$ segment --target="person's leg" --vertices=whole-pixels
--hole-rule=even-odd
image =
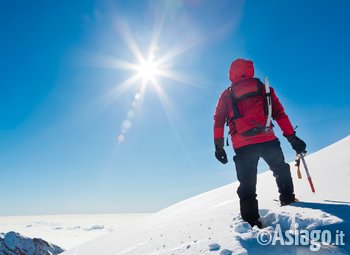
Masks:
[[[237,178],[240,184],[237,190],[237,193],[240,199],[240,210],[242,219],[246,221],[252,225],[256,224],[259,218],[258,207],[258,202],[256,197],[257,166],[259,157],[257,155],[255,146],[251,145],[249,146],[243,147],[236,150],[236,154],[234,157],[234,161],[236,166]]]
[[[295,201],[294,189],[289,164],[286,163],[284,157],[280,144],[279,140],[273,140],[275,141],[267,142],[262,144],[261,156],[266,162],[269,166],[272,171],[276,181],[280,195],[280,200],[282,204],[287,204]]]

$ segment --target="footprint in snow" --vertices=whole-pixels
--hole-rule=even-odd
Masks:
[[[241,216],[240,215],[236,215],[233,219],[233,221],[241,220]]]
[[[227,249],[223,249],[220,253],[220,255],[232,255],[232,251]]]
[[[211,243],[210,245],[209,243],[209,250],[212,251],[216,251],[220,250],[221,246],[219,244],[215,243]]]
[[[241,222],[237,224],[234,229],[236,233],[237,232],[239,233],[243,233],[247,232],[250,228],[251,230],[251,227],[249,223],[245,222]]]

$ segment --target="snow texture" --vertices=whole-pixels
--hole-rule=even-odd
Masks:
[[[321,245],[320,250],[316,254],[350,254],[349,240],[350,230],[350,191],[348,187],[350,180],[350,136],[334,144],[327,147],[318,152],[305,157],[316,188],[316,194],[312,193],[304,175],[302,180],[297,179],[294,164],[290,163],[295,187],[295,192],[300,201],[288,206],[281,207],[274,199],[278,197],[277,188],[271,170],[259,175],[257,191],[261,218],[264,228],[251,227],[241,220],[239,213],[239,202],[236,194],[237,182],[199,195],[183,201],[167,208],[142,220],[137,224],[132,224],[119,228],[114,232],[65,252],[64,255],[91,255],[95,254],[114,255],[135,255],[139,254],[156,255],[188,255],[205,254],[209,255],[246,254],[315,254],[309,246],[301,245],[260,245],[257,240],[258,236],[267,236],[279,228],[283,231],[312,230],[330,230],[333,234],[337,231],[345,231],[345,245]]]

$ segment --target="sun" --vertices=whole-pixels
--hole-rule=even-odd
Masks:
[[[137,77],[138,75],[142,80],[144,84],[154,84],[156,81],[157,75],[158,77],[161,73],[161,70],[159,65],[153,58],[149,58],[145,60],[142,59],[136,69],[137,73]]]
[[[139,45],[138,41],[126,23],[119,21],[117,24],[117,28],[123,41],[134,57],[133,61],[120,59],[107,55],[98,55],[96,61],[99,66],[121,70],[130,72],[130,76],[123,81],[121,81],[108,92],[104,98],[106,107],[118,98],[122,96],[125,92],[132,88],[137,90],[135,93],[134,98],[127,113],[127,116],[123,122],[118,138],[118,143],[124,143],[126,134],[131,126],[132,120],[135,115],[136,111],[144,101],[147,89],[150,89],[154,91],[171,125],[177,134],[175,123],[172,118],[174,107],[166,92],[169,82],[175,82],[178,84],[190,85],[196,87],[201,87],[189,79],[186,74],[174,70],[174,64],[179,56],[201,42],[202,38],[191,38],[179,44],[175,44],[170,48],[163,48],[160,39],[163,22],[155,26],[150,39],[147,43],[149,45]],[[180,141],[180,137],[177,135]]]

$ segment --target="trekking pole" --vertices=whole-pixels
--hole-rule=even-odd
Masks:
[[[297,155],[297,158],[295,160],[295,165],[297,168],[297,173],[298,179],[302,179],[302,175],[300,169],[300,160],[301,160],[299,155]]]
[[[312,192],[315,193],[315,189],[310,175],[306,162],[304,157],[304,153],[300,153],[299,156],[303,163],[304,167],[308,180],[309,183],[311,188]]]

